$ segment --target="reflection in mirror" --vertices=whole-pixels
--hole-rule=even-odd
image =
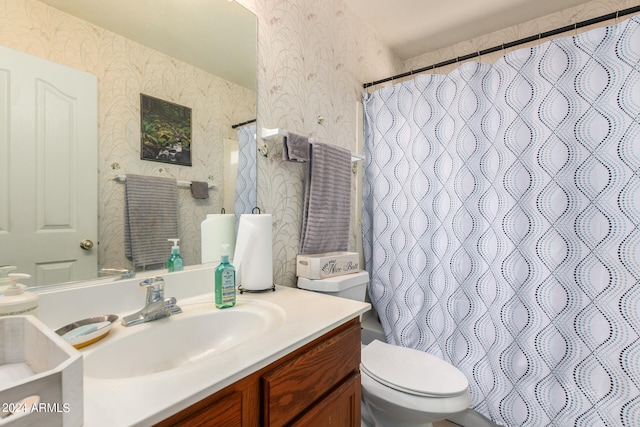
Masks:
[[[233,210],[236,214],[236,224],[238,224],[240,214],[247,214],[252,212],[253,208],[257,206],[257,191],[256,187],[257,173],[257,168],[256,123],[247,123],[238,129],[237,160],[237,167],[233,174],[237,177],[234,187],[235,189],[235,195],[233,199],[235,203]]]
[[[227,200],[235,186],[225,178],[224,139],[238,141],[237,129],[232,129],[232,125],[256,118],[256,16],[237,3],[224,0],[213,0],[188,8],[179,2],[154,0],[152,6],[148,2],[81,0],[7,0],[0,22],[0,45],[94,76],[97,82],[97,154],[77,160],[57,159],[55,150],[47,152],[60,164],[80,162],[92,167],[97,164],[97,203],[97,213],[95,231],[67,243],[51,241],[53,247],[69,246],[78,252],[59,261],[43,263],[38,258],[39,246],[6,245],[1,239],[10,231],[11,217],[0,215],[0,249],[9,246],[0,256],[0,266],[16,264],[11,252],[33,253],[32,267],[20,265],[17,271],[32,274],[30,285],[40,285],[96,278],[98,268],[117,272],[133,270],[134,266],[124,255],[124,184],[113,178],[118,174],[134,174],[174,178],[185,181],[205,181],[212,185],[207,200],[194,199],[188,187],[178,187],[180,248],[186,265],[200,263],[200,224],[209,213],[232,212],[234,204]],[[192,166],[147,161],[140,158],[140,93],[192,108]],[[21,179],[20,188],[9,187],[9,180],[0,180],[0,202],[7,207],[10,194],[19,194],[23,187],[43,177]],[[74,263],[90,253],[97,253],[97,266],[88,273],[78,273]],[[78,202],[60,198],[55,191],[44,191],[44,200],[61,206]],[[79,243],[89,239],[93,244],[90,249],[82,249]],[[62,176],[49,181],[49,189],[55,189]],[[64,227],[52,227],[49,234],[54,237]],[[71,169],[61,166],[55,170],[59,175]],[[77,181],[91,181],[84,171]],[[0,138],[0,150],[6,150],[9,145]],[[74,227],[76,218],[72,217],[68,227]],[[89,138],[79,138],[77,143],[83,143]],[[167,257],[171,245],[167,242]]]

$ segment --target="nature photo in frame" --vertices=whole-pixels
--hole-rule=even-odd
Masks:
[[[140,103],[141,117],[141,159],[187,166],[192,166],[191,158],[192,112],[190,108],[146,95],[141,93]]]

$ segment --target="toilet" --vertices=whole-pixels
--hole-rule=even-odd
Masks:
[[[431,423],[466,410],[470,404],[468,381],[464,374],[447,362],[439,358],[418,350],[392,345],[376,339],[367,345],[362,345],[361,360],[362,407],[362,426],[391,427],[418,426],[431,427]],[[298,277],[298,288],[361,301],[365,301],[368,274],[365,270],[361,272],[314,280]]]

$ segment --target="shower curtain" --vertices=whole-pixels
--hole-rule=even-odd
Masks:
[[[238,166],[236,182],[236,189],[234,211],[236,215],[236,229],[241,214],[250,214],[253,208],[257,206],[257,194],[256,185],[257,173],[256,158],[257,154],[256,137],[256,123],[240,127],[237,132],[238,136]]]
[[[619,24],[509,53],[493,65],[466,63],[448,75],[424,75],[365,95],[365,173],[363,234],[366,266],[371,278],[369,292],[389,342],[435,354],[453,364],[468,376],[473,408],[502,426],[640,426],[640,199],[640,19],[636,17]]]

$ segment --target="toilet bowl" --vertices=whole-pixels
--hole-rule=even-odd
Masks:
[[[467,378],[456,368],[442,359],[418,350],[392,345],[379,340],[375,340],[362,348],[361,361],[362,408],[364,426],[398,427],[413,426],[430,427],[432,422],[444,419],[450,415],[466,410],[470,404]],[[335,296],[364,301],[368,282],[368,272],[360,272],[350,274],[315,280],[298,277],[298,287]]]
[[[430,426],[433,421],[445,419],[448,415],[463,411],[469,407],[470,401],[467,378],[458,370],[443,360],[424,352],[385,343],[376,340],[362,349],[361,375],[363,400],[377,426]]]

